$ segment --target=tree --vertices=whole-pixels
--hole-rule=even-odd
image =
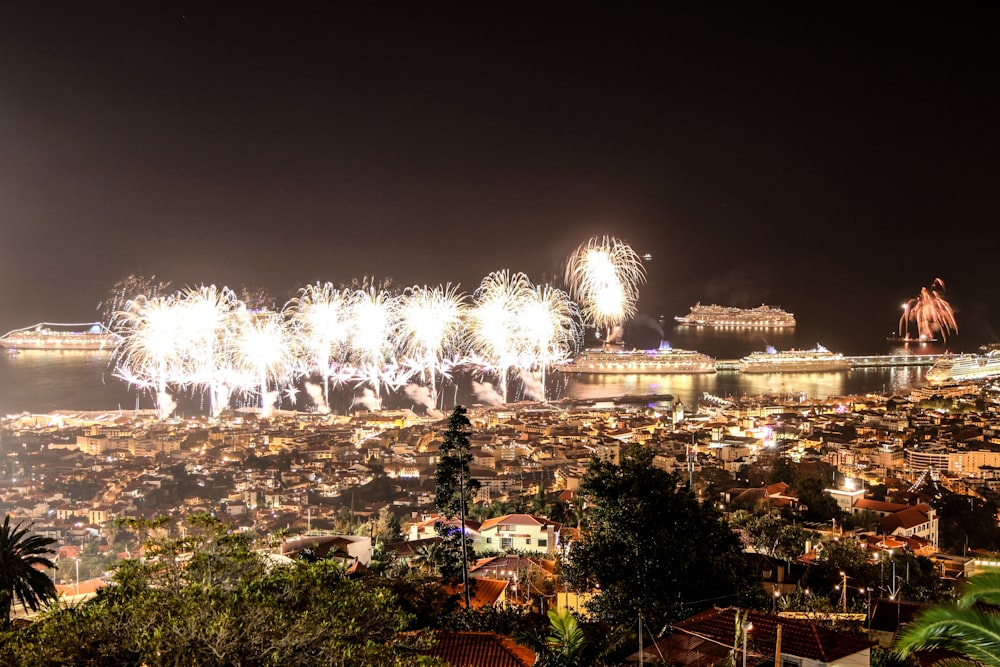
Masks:
[[[479,483],[471,478],[469,467],[472,458],[470,448],[471,423],[463,406],[456,406],[449,418],[447,430],[443,433],[443,441],[440,447],[440,457],[436,474],[435,505],[440,513],[449,518],[463,516],[479,488]]]
[[[789,561],[801,555],[804,551],[806,541],[814,534],[799,526],[786,523],[779,515],[772,512],[759,515],[748,515],[740,522],[751,544],[757,552]]]
[[[800,501],[807,507],[803,514],[804,518],[815,521],[828,521],[833,518],[839,518],[841,512],[835,499],[824,491],[826,485],[823,479],[814,475],[804,475],[797,479],[795,485]]]
[[[356,666],[442,664],[414,654],[421,641],[411,633],[414,616],[406,611],[387,580],[377,577],[351,579],[342,565],[327,559],[278,565],[250,549],[247,540],[214,539],[215,550],[194,553],[181,564],[162,558],[169,546],[164,540],[159,562],[123,561],[114,576],[115,585],[102,588],[93,599],[82,604],[55,608],[38,619],[29,628],[0,638],[0,664],[63,665],[199,665],[203,667],[284,665],[289,666],[352,665]],[[173,545],[183,547],[183,539]]]
[[[990,572],[971,577],[957,604],[936,605],[923,612],[907,626],[895,646],[898,655],[904,658],[924,649],[944,649],[956,652],[968,660],[951,660],[952,664],[974,664],[1000,667],[1000,573]]]
[[[516,632],[515,639],[520,643],[528,646],[536,652],[535,667],[575,667],[593,663],[593,656],[587,654],[586,650],[589,644],[586,634],[574,615],[567,609],[553,609],[548,612],[549,626],[547,635],[536,630]]]
[[[569,584],[579,590],[599,590],[587,608],[602,621],[617,626],[634,626],[641,611],[644,624],[657,629],[676,619],[713,604],[747,604],[760,590],[742,556],[742,544],[711,503],[700,504],[676,475],[652,467],[653,451],[635,443],[622,453],[620,465],[594,458],[581,484],[580,495],[588,507],[588,531],[574,544],[563,572]]]
[[[441,545],[442,556],[441,571],[443,576],[448,577],[453,573],[452,565],[460,552],[461,571],[466,607],[471,607],[471,594],[468,569],[469,538],[466,531],[466,515],[467,509],[479,488],[479,482],[471,478],[469,467],[471,459],[470,445],[471,423],[463,406],[456,405],[449,419],[447,429],[444,433],[436,475],[436,486],[435,505],[446,518],[460,517],[460,536],[456,539],[452,531],[444,530],[442,525],[435,526],[443,538]]]
[[[56,552],[49,547],[57,541],[53,538],[28,534],[33,524],[24,527],[22,522],[11,527],[9,514],[0,528],[0,624],[9,625],[11,620],[11,613],[16,602],[20,603],[23,608],[37,611],[45,602],[57,598],[54,583],[44,571],[38,568],[54,569],[55,565],[48,557]]]

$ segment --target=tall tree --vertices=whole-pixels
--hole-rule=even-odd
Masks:
[[[593,458],[581,485],[580,497],[588,506],[588,529],[574,545],[563,571],[568,582],[577,589],[599,591],[587,606],[600,620],[618,626],[633,626],[641,612],[644,624],[659,629],[668,622],[714,604],[747,604],[760,590],[742,556],[741,543],[711,503],[700,504],[676,475],[652,467],[653,450],[634,444],[622,454],[619,465]]]
[[[971,577],[957,604],[937,605],[923,612],[906,628],[896,644],[896,651],[903,658],[925,649],[946,649],[958,653],[966,659],[952,659],[949,664],[970,664],[1000,667],[1000,573],[992,572]]]
[[[436,474],[436,488],[435,503],[438,510],[447,518],[459,517],[461,534],[457,540],[441,525],[437,526],[438,532],[443,534],[444,539],[442,543],[443,559],[446,563],[453,560],[448,552],[461,555],[461,571],[466,607],[471,606],[471,594],[468,576],[469,540],[465,525],[467,509],[479,488],[479,483],[471,478],[469,466],[472,457],[470,447],[471,423],[463,406],[457,405],[450,416],[440,449],[440,457]],[[446,567],[445,572],[451,571]]]
[[[443,434],[443,441],[440,447],[440,456],[436,473],[435,506],[441,514],[449,518],[459,517],[466,511],[479,488],[479,483],[471,478],[469,467],[472,458],[470,448],[471,424],[465,407],[460,405],[455,407],[448,421],[448,428]]]
[[[21,522],[11,527],[9,514],[0,528],[0,624],[9,625],[15,601],[20,603],[23,608],[37,611],[46,601],[55,599],[56,593],[53,581],[41,568],[56,568],[49,556],[56,552],[49,547],[57,541],[53,538],[28,534],[32,525],[24,526]]]

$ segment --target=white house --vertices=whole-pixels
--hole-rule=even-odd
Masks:
[[[536,552],[555,553],[557,548],[561,524],[527,514],[510,514],[484,521],[479,528],[479,537],[475,545],[476,551],[497,551]]]

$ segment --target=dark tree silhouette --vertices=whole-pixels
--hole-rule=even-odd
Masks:
[[[15,603],[19,603],[26,609],[37,611],[47,600],[54,600],[56,596],[55,586],[51,578],[37,567],[56,568],[49,556],[56,552],[49,547],[57,541],[53,538],[28,534],[32,525],[24,526],[21,522],[11,527],[10,517],[6,516],[0,531],[0,623],[9,624]]]

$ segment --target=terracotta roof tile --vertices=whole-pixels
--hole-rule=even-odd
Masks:
[[[440,631],[435,634],[438,641],[436,646],[426,652],[427,655],[441,659],[454,667],[528,667],[534,664],[535,654],[531,650],[517,645],[510,639],[488,632],[452,632]]]

